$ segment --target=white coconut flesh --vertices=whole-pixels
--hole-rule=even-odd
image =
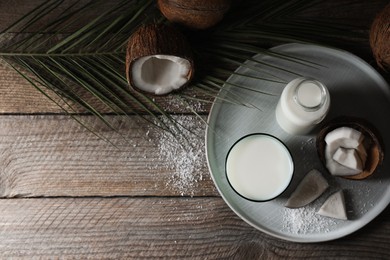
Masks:
[[[335,176],[352,176],[360,173],[363,171],[367,157],[367,152],[363,143],[365,136],[358,130],[348,127],[340,127],[328,133],[325,137],[326,146],[325,150],[326,166],[330,173]]]
[[[169,55],[152,55],[148,56],[142,57],[133,62],[131,74],[133,83],[138,89],[158,95],[166,94],[181,87],[187,83],[189,73],[191,69],[191,63],[186,59],[180,57]]]

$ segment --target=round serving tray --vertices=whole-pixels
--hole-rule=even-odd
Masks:
[[[328,87],[331,97],[331,109],[323,124],[337,116],[353,116],[366,119],[376,127],[382,136],[385,148],[390,146],[390,126],[388,122],[390,114],[390,89],[387,83],[374,69],[361,59],[345,51],[314,45],[292,43],[275,47],[268,52],[258,54],[238,68],[227,81],[215,101],[209,115],[206,133],[206,150],[208,166],[214,182],[222,197],[234,212],[249,224],[262,231],[276,237],[291,241],[302,242],[318,242],[336,239],[352,233],[367,224],[385,209],[390,201],[390,165],[386,150],[384,162],[370,178],[359,181],[330,176],[319,160],[316,149],[316,130],[305,136],[293,136],[286,133],[278,126],[275,117],[275,108],[284,86],[293,79],[302,76],[317,79]],[[255,202],[247,200],[235,193],[227,181],[225,171],[225,160],[230,147],[241,137],[255,133],[266,133],[281,139],[292,153],[295,168],[292,182],[288,189],[277,199],[266,202]],[[318,169],[329,181],[330,189],[314,202],[302,208],[292,209],[284,207],[284,203],[304,175],[313,168]],[[324,217],[317,214],[318,209],[330,194],[340,189],[344,191],[349,220],[341,220]]]

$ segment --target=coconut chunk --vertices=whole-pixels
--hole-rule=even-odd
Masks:
[[[345,148],[357,148],[362,142],[364,138],[363,134],[357,130],[349,127],[339,127],[328,133],[325,138],[325,142],[329,145],[336,143],[340,146],[341,146]]]
[[[329,196],[329,197],[324,203],[318,211],[317,213],[323,216],[346,220],[348,219],[347,216],[345,203],[344,194],[342,190],[336,192]]]
[[[153,93],[157,95],[163,95],[179,88],[188,82],[187,77],[191,68],[191,63],[187,60],[179,57],[168,55],[149,55],[151,56],[142,57],[133,63],[132,70],[133,83],[141,89],[147,92]]]
[[[340,142],[336,141],[330,144],[325,146],[325,153],[326,167],[330,173],[334,176],[350,176],[358,174],[362,171],[360,170],[352,169],[345,166],[334,160],[333,157],[335,153],[340,147]]]
[[[364,135],[359,131],[355,129],[348,127],[339,127],[328,133],[325,138],[326,143],[325,150],[326,167],[331,174],[335,176],[351,176],[359,174],[363,171],[364,165],[362,158],[366,161],[367,154],[363,143]]]
[[[321,128],[317,136],[316,145],[319,157],[324,166],[326,166],[329,172],[333,175],[338,175],[344,178],[358,180],[362,180],[372,175],[383,162],[384,158],[384,143],[380,133],[377,128],[368,121],[361,118],[345,116],[341,116],[331,120]],[[339,147],[348,148],[353,148],[357,150],[360,159],[362,163],[363,170],[355,174],[346,174],[342,172],[337,173],[336,169],[338,169],[340,165],[335,162],[332,162],[334,153]],[[354,129],[363,135],[357,139],[362,141],[355,142],[355,146],[358,142],[358,147],[345,147],[341,141],[334,142],[336,141],[331,142],[329,133],[341,127],[346,127]],[[329,144],[324,140],[327,136]]]
[[[329,172],[334,176],[352,176],[360,173],[362,171],[360,170],[352,169],[340,164],[332,159],[326,161],[326,166]]]
[[[302,207],[310,203],[319,197],[329,186],[327,181],[318,170],[314,169],[309,171],[305,176],[291,195],[285,205],[287,207],[291,208],[295,208]]]
[[[164,95],[181,88],[188,84],[192,79],[194,75],[194,60],[193,62],[191,47],[183,34],[178,29],[171,25],[167,24],[150,24],[140,26],[130,37],[128,43],[126,57],[126,76],[130,87],[135,90],[156,95]]]
[[[334,176],[349,176],[357,174],[361,171],[355,170],[344,166],[332,159],[335,152],[339,147],[337,143],[336,141],[336,143],[332,143],[332,145],[326,145],[325,150],[326,167],[330,173]]]
[[[356,150],[352,148],[345,148],[341,147],[336,150],[336,151],[333,156],[333,160],[344,166],[360,172],[363,169],[360,157],[359,156],[357,150]]]

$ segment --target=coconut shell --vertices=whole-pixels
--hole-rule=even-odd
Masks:
[[[388,72],[390,72],[390,4],[388,4],[375,18],[371,26],[370,31],[370,45],[375,59],[379,67]]]
[[[147,56],[156,55],[171,55],[186,59],[190,62],[191,68],[187,77],[189,83],[194,75],[194,63],[191,48],[185,36],[177,29],[174,26],[165,24],[149,24],[140,26],[131,36],[128,41],[126,56],[126,75],[129,85],[135,89],[140,90],[133,83],[131,74],[132,70],[132,66],[137,59]]]
[[[365,120],[360,118],[350,117],[346,117],[338,117],[331,121],[322,128],[318,134],[316,144],[319,157],[324,166],[326,166],[325,149],[326,146],[325,137],[329,132],[337,128],[342,127],[350,127],[359,131],[364,135],[365,139],[365,144],[367,151],[367,157],[366,161],[365,166],[362,172],[356,175],[348,176],[339,176],[343,178],[359,180],[364,179],[372,175],[380,164],[383,162],[384,156],[384,146],[383,141],[378,130],[371,124]]]
[[[163,15],[170,21],[176,23],[183,25],[189,28],[196,29],[205,29],[211,27],[215,25],[222,20],[225,14],[229,9],[231,4],[231,0],[158,0],[158,6]]]

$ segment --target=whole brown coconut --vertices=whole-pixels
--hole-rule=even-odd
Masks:
[[[194,73],[194,65],[191,48],[185,37],[181,32],[171,25],[163,24],[149,24],[140,26],[130,37],[128,43],[126,57],[126,75],[129,85],[134,89],[156,95],[164,95],[181,88],[189,83],[193,77]]]
[[[334,119],[329,122],[321,129],[317,136],[316,146],[319,157],[324,166],[326,166],[325,149],[326,145],[325,140],[325,136],[331,131],[339,127],[343,127],[344,126],[353,128],[361,132],[365,137],[366,144],[367,150],[367,158],[365,166],[362,172],[356,175],[348,176],[340,176],[348,179],[360,180],[364,179],[372,175],[375,171],[379,165],[381,165],[384,159],[384,146],[383,141],[378,131],[375,127],[365,120],[360,118],[352,117],[347,117],[343,116]]]
[[[373,22],[371,26],[370,33],[370,45],[375,59],[379,67],[388,72],[390,72],[390,4],[388,4],[376,17]]]
[[[231,4],[231,0],[158,0],[158,4],[159,8],[162,13],[169,21],[183,25],[189,28],[196,29],[205,29],[211,27],[215,25],[222,20],[225,14],[229,9]]]

